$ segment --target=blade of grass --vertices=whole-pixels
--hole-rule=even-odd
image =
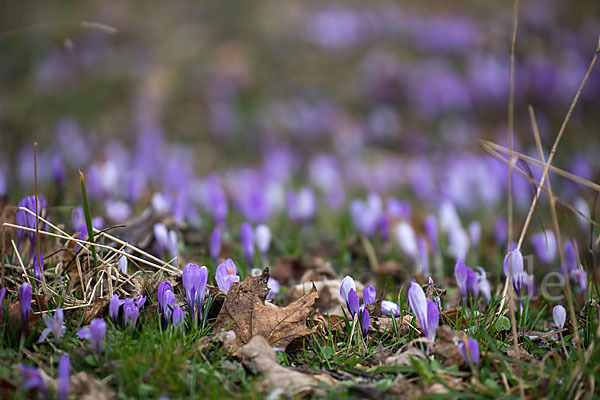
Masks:
[[[79,171],[80,175],[81,189],[83,206],[86,223],[88,234],[88,240],[90,243],[95,244],[94,237],[94,232],[92,222],[92,218],[90,209],[88,199],[85,181],[84,175],[82,171]],[[93,246],[92,244],[91,249],[94,261],[95,268],[98,268],[98,263],[96,251],[94,244]]]

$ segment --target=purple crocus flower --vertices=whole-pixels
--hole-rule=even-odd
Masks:
[[[468,280],[469,276],[468,269],[465,264],[462,260],[458,260],[455,266],[455,278],[461,295],[465,298],[467,293],[468,287]]]
[[[177,233],[173,230],[169,231],[167,227],[161,222],[155,224],[153,228],[154,232],[154,236],[159,250],[162,253],[167,252],[173,257],[178,257],[178,252],[177,241],[178,243]]]
[[[210,255],[213,260],[217,260],[219,257],[221,250],[221,233],[219,228],[215,227],[210,237]]]
[[[416,260],[418,255],[418,248],[415,233],[411,225],[404,221],[402,221],[397,225],[396,230],[396,238],[399,245],[403,252],[410,257]]]
[[[482,267],[478,266],[479,267],[475,267],[479,270],[478,277],[478,282],[477,282],[479,293],[481,293],[485,299],[489,302],[491,299],[491,290],[489,282],[487,279],[485,270]]]
[[[36,216],[31,214],[27,211],[18,209],[16,212],[16,224],[25,227],[35,230],[36,228]],[[29,240],[30,244],[30,254],[33,254],[33,250],[36,232],[34,231],[26,231],[18,228],[17,233],[17,247],[19,247],[22,241],[26,236]],[[36,212],[36,200],[34,195],[25,197],[19,201],[18,206],[20,208],[26,208],[34,213]],[[37,212],[38,216],[42,214],[43,210],[47,207],[47,202],[43,196],[38,196]]]
[[[269,300],[275,297],[276,295],[280,290],[280,286],[279,282],[275,279],[271,277],[270,276],[267,282],[267,287],[269,288],[269,292],[267,295],[266,300]]]
[[[134,327],[136,323],[139,316],[139,312],[146,300],[146,296],[139,296],[135,298],[135,302],[133,299],[125,299],[123,304],[123,308],[125,320],[126,325],[132,328]]]
[[[575,269],[570,271],[570,276],[574,279],[578,286],[578,292],[585,292],[587,289],[588,284],[587,281],[587,274],[585,270],[582,265],[579,265],[579,267]]]
[[[164,294],[167,290],[171,290],[172,292],[172,287],[170,283],[168,281],[164,281],[159,285],[158,289],[158,293],[157,297],[158,297],[159,306],[163,309],[164,309],[164,303],[165,305],[164,298]]]
[[[163,295],[163,305],[162,309],[165,319],[168,323],[172,314],[173,310],[175,307],[175,296],[173,291],[171,290],[166,290]]]
[[[312,189],[305,187],[296,192],[289,192],[286,198],[289,216],[292,221],[299,222],[308,222],[314,217],[317,207],[315,194]]]
[[[233,282],[239,282],[240,278],[237,274],[237,270],[233,260],[230,258],[224,262],[219,264],[216,270],[215,278],[219,289],[228,292],[230,287]]]
[[[182,277],[183,286],[186,293],[186,297],[190,310],[193,319],[200,315],[202,305],[205,295],[208,276],[208,269],[204,266],[200,268],[197,264],[188,263],[184,269]]]
[[[577,255],[578,253],[578,249],[577,244],[570,241],[566,241],[564,245],[564,256],[566,269],[569,274],[573,271],[577,270],[579,264]],[[561,272],[562,274],[562,269]]]
[[[378,194],[374,193],[370,193],[366,202],[358,199],[354,200],[350,203],[349,209],[352,220],[357,230],[362,234],[369,237],[373,236],[379,223],[381,223],[381,218],[383,214],[381,200]]]
[[[480,295],[479,294],[479,275],[471,268],[467,268],[467,276],[468,274],[467,283],[467,290],[474,294],[476,296]]]
[[[347,307],[353,319],[358,312],[359,310],[359,301],[358,296],[355,290],[354,289],[350,289],[346,303]]]
[[[173,324],[176,328],[181,329],[183,328],[183,321],[185,317],[185,313],[182,308],[178,305],[176,305],[173,311],[172,320]]]
[[[429,274],[429,255],[427,245],[424,237],[420,236],[417,240],[418,255],[419,263],[419,267],[422,273],[426,276]]]
[[[260,224],[255,229],[255,239],[257,247],[260,253],[264,255],[268,252],[270,246],[271,240],[271,232],[268,226],[264,224]]]
[[[372,303],[376,300],[376,292],[373,286],[369,285],[364,288],[363,293],[363,303],[366,305]]]
[[[432,246],[433,251],[437,253],[438,249],[438,230],[437,221],[435,215],[430,214],[425,218],[424,225],[425,231],[427,235],[429,241]]]
[[[350,292],[353,291],[356,295],[356,285],[354,281],[351,277],[347,276],[341,281],[340,291],[340,295],[346,306],[350,311],[351,309],[349,301]],[[358,297],[356,297],[357,302],[358,304]],[[355,306],[358,308],[358,305]]]
[[[19,300],[21,316],[23,327],[23,331],[27,330],[29,316],[31,307],[32,297],[32,293],[31,286],[26,282],[21,285],[19,292]]]
[[[458,344],[459,351],[465,362],[472,367],[478,365],[480,360],[480,354],[478,342],[474,338],[468,337],[466,341],[462,341]]]
[[[35,252],[33,261],[34,269],[34,276],[37,281],[41,281],[42,279],[42,275],[44,267],[44,262],[43,255],[39,252]]]
[[[79,329],[77,334],[79,338],[83,339],[87,339],[91,343],[93,348],[96,353],[101,353],[103,348],[103,343],[106,331],[107,324],[104,320],[99,318],[95,318],[90,322],[89,328],[85,328]]]
[[[360,313],[360,323],[363,335],[364,336],[366,336],[368,332],[369,326],[369,322],[370,318],[368,310],[365,308],[363,308]]]
[[[109,306],[109,312],[110,316],[114,323],[117,323],[119,312],[119,310],[120,306],[124,304],[124,300],[120,300],[117,294],[114,294],[110,301]]]
[[[39,373],[37,368],[20,364],[20,368],[24,381],[23,386],[23,390],[28,391],[35,389],[39,391],[47,399],[47,390],[46,385],[43,379]]]
[[[119,258],[117,270],[124,274],[127,274],[128,260],[126,256],[125,255],[121,255]]]
[[[517,294],[519,300],[520,310],[522,310],[521,290],[523,286],[523,281],[528,275],[524,271],[524,266],[522,253],[516,249],[509,252],[505,258],[504,263],[504,272],[507,277],[510,273],[512,276],[512,280],[513,286]]]
[[[556,305],[553,309],[553,316],[554,324],[557,328],[562,329],[564,326],[566,319],[566,312],[565,308],[561,305]]]
[[[554,233],[552,230],[547,230],[542,232],[532,235],[530,240],[538,258],[545,263],[551,263],[555,259],[557,251],[557,245]]]
[[[400,314],[400,308],[398,304],[394,302],[386,300],[383,300],[382,303],[381,307],[381,311],[384,315],[396,317]]]
[[[5,295],[6,291],[6,288],[2,288],[1,290],[0,288],[0,310],[2,310],[3,299]]]
[[[43,342],[47,337],[48,333],[53,333],[55,344],[58,345],[61,339],[64,334],[66,329],[63,323],[64,319],[64,314],[62,308],[58,308],[55,310],[54,319],[47,315],[44,315],[43,319],[46,326],[39,338],[38,343]]]
[[[70,379],[70,370],[71,368],[69,356],[67,354],[63,354],[59,362],[58,369],[58,400],[66,400],[68,396],[69,387]]]
[[[470,241],[472,247],[474,248],[478,246],[481,238],[481,233],[482,229],[481,225],[479,221],[472,221],[469,225],[468,230],[469,234],[468,234]]]
[[[434,341],[439,321],[439,312],[437,304],[432,300],[428,301],[422,288],[414,279],[411,283],[408,293],[409,301],[411,308],[419,323],[426,338],[430,341]]]
[[[252,265],[252,260],[254,253],[254,246],[253,231],[252,227],[248,222],[244,222],[241,227],[240,233],[242,249],[246,258],[248,264]]]
[[[501,217],[500,217],[496,220],[495,229],[495,235],[496,243],[501,244],[505,244],[507,239],[507,223],[505,219]]]

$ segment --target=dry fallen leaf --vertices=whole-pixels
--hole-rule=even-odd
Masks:
[[[307,326],[306,322],[310,314],[314,312],[314,304],[318,296],[315,288],[299,299],[285,307],[281,308],[265,302],[265,298],[268,293],[267,282],[270,274],[267,267],[259,277],[248,277],[242,282],[234,282],[228,292],[215,324],[214,331],[218,332],[222,329],[235,331],[236,339],[233,347],[236,348],[245,344],[253,337],[259,335],[265,337],[271,346],[284,348],[294,339],[308,335],[312,332]]]
[[[106,314],[107,308],[111,300],[107,298],[96,298],[90,306],[86,308],[81,324],[86,325],[90,323],[92,319],[102,317]]]
[[[448,325],[443,325],[438,328],[438,337],[434,343],[433,348],[433,354],[440,356],[444,359],[442,363],[444,365],[456,365],[460,367],[464,365],[464,360],[459,352],[457,344],[464,340],[465,334],[462,332],[452,330]]]
[[[74,395],[77,399],[86,400],[112,400],[118,397],[109,388],[105,383],[94,378],[85,372],[81,372],[71,377],[70,382],[69,395]]]
[[[245,366],[249,369],[256,373],[265,374],[264,378],[259,384],[263,391],[274,389],[279,391],[287,397],[295,397],[299,398],[312,394],[318,398],[324,396],[323,389],[317,386],[321,383],[325,383],[331,386],[335,386],[338,382],[327,374],[310,375],[296,371],[294,369],[285,367],[278,364],[275,352],[265,338],[261,336],[255,336],[245,345],[238,349],[238,352],[242,358]]]
[[[396,366],[407,366],[411,365],[411,358],[426,358],[426,354],[421,350],[416,347],[410,347],[404,351],[399,351],[395,354],[387,358],[384,362],[385,365]]]

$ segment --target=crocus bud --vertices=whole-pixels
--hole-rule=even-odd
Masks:
[[[348,308],[348,297],[350,290],[352,290],[356,291],[356,285],[352,277],[347,276],[342,280],[340,288],[340,295],[342,299]]]
[[[537,256],[542,262],[547,263],[551,263],[555,259],[557,252],[557,245],[555,236],[553,230],[547,230],[542,232],[532,235],[530,241],[535,251]]]
[[[414,259],[416,259],[418,252],[416,237],[413,229],[407,222],[403,221],[398,224],[396,228],[396,238],[400,247],[405,254]]]
[[[127,274],[128,261],[126,256],[125,255],[121,255],[118,262],[118,269],[121,273],[126,274]]]
[[[213,260],[217,260],[219,257],[221,250],[221,235],[220,231],[218,227],[215,227],[215,228],[212,233],[210,239],[210,255]]]
[[[459,351],[465,362],[472,367],[479,364],[480,358],[480,354],[478,342],[474,338],[469,337],[466,341],[461,341],[458,346],[459,347]]]
[[[261,254],[266,254],[268,251],[270,246],[271,238],[271,232],[268,226],[264,224],[260,224],[255,229],[255,238],[257,247]]]
[[[373,286],[369,285],[364,288],[363,295],[363,303],[366,305],[372,303],[376,300],[376,292]]]
[[[124,300],[120,300],[117,294],[114,294],[110,301],[109,306],[109,313],[111,318],[114,323],[117,323],[118,319],[119,311],[120,306],[124,304]]]
[[[436,303],[431,300],[427,301],[424,291],[418,283],[413,280],[409,288],[408,294],[410,306],[418,321],[426,338],[430,341],[434,340],[439,321],[439,311]]]
[[[358,313],[359,309],[359,301],[358,296],[355,290],[354,289],[350,289],[349,294],[348,292],[347,306],[349,310],[352,317]]]
[[[562,329],[564,326],[566,318],[566,312],[565,308],[561,305],[556,305],[553,309],[553,316],[554,324],[557,328]]]
[[[164,281],[159,285],[158,290],[158,296],[157,294],[159,305],[162,308],[160,309],[164,308],[164,294],[167,290],[171,290],[172,292],[172,287],[170,283],[168,281]]]
[[[366,336],[368,332],[369,326],[369,313],[366,308],[363,308],[361,312],[360,319],[360,323],[363,335],[364,336]]]
[[[168,322],[169,321],[173,311],[175,307],[175,296],[172,290],[166,290],[163,296],[164,305],[162,308],[165,320]]]
[[[2,309],[3,299],[5,295],[6,291],[6,288],[2,288],[1,290],[0,288],[0,312]]]
[[[44,267],[44,261],[43,256],[40,252],[36,252],[34,255],[33,263],[34,267],[34,276],[36,280],[41,281],[42,279],[42,275]]]
[[[31,307],[32,297],[32,293],[31,286],[26,282],[21,285],[19,292],[19,300],[21,316],[23,327],[24,333],[27,329],[29,316]]]
[[[17,229],[17,248],[25,237],[29,238],[31,249],[30,254],[33,254],[33,249],[36,232],[35,233],[36,225],[36,199],[34,195],[25,197],[19,201],[18,206],[20,208],[26,208],[35,214],[32,214],[24,210],[18,209],[16,212],[16,224],[25,227],[32,229],[34,231],[26,231],[21,229]],[[47,202],[43,196],[38,196],[37,203],[37,213],[39,217],[42,213],[42,212],[47,206]]]
[[[396,317],[399,316],[400,312],[400,308],[398,304],[394,302],[386,300],[383,300],[382,303],[381,307],[381,311],[384,315]]]
[[[254,253],[254,248],[253,231],[251,225],[247,222],[242,224],[240,232],[242,248],[248,264],[252,265],[252,260]]]
[[[463,297],[465,297],[467,293],[468,285],[468,270],[465,264],[462,260],[458,260],[455,266],[455,278],[460,292]]]
[[[58,400],[66,400],[68,396],[69,387],[70,379],[70,368],[71,368],[69,356],[67,354],[63,354],[59,362],[58,369]]]

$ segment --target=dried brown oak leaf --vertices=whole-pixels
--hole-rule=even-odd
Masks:
[[[268,293],[267,282],[270,275],[267,267],[259,277],[248,277],[242,282],[235,282],[231,285],[215,324],[214,331],[218,332],[222,329],[235,331],[236,337],[232,349],[236,349],[248,342],[252,337],[261,336],[265,337],[271,346],[285,348],[293,339],[309,335],[311,331],[306,324],[309,315],[314,312],[314,303],[318,297],[317,290],[313,287],[311,291],[287,306],[282,308],[269,304],[265,304],[265,300]]]

